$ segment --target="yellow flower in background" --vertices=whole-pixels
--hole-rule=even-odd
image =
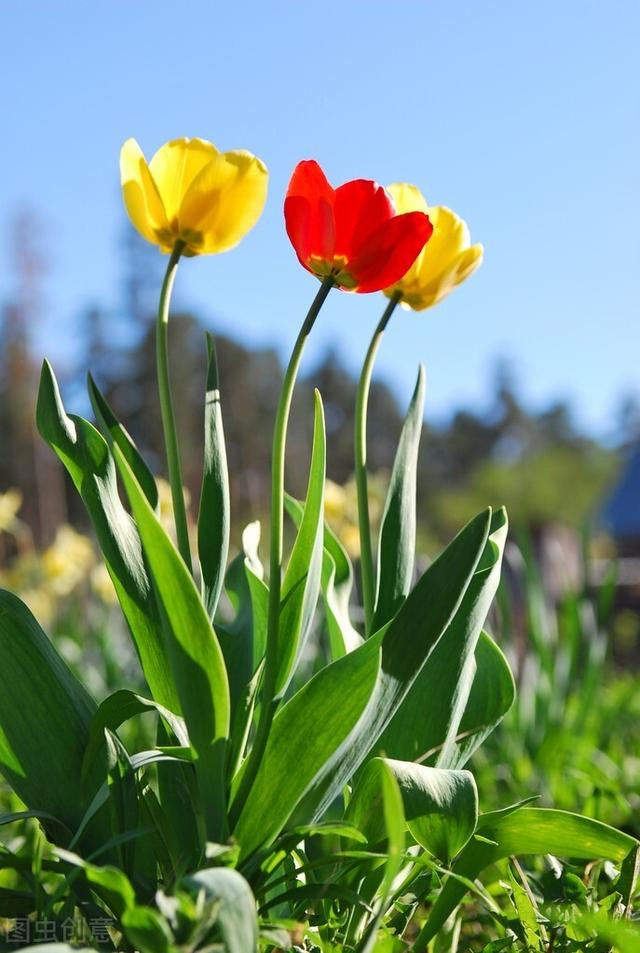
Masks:
[[[219,152],[212,143],[196,138],[183,138],[170,141],[159,149],[148,164],[135,138],[127,140],[121,149],[120,166],[124,201],[133,225],[149,241],[170,254],[178,241],[184,242],[184,255],[211,254],[227,251],[236,245],[257,222],[262,212],[267,195],[268,173],[264,163],[247,151]]]
[[[0,532],[12,532],[18,522],[17,516],[22,504],[22,496],[21,491],[11,488],[0,494]]]
[[[480,244],[471,245],[469,229],[465,221],[450,209],[444,206],[428,206],[425,198],[417,187],[404,183],[396,183],[387,187],[394,200],[398,214],[414,211],[427,211],[434,228],[432,236],[409,270],[399,282],[383,291],[388,298],[400,292],[402,306],[416,311],[420,311],[439,303],[458,285],[473,273],[482,262],[484,247]]]
[[[78,585],[85,581],[96,560],[95,552],[91,542],[87,537],[79,533],[72,526],[64,525],[58,528],[54,541],[42,554],[41,561],[44,578],[54,596],[63,597],[69,595]]]

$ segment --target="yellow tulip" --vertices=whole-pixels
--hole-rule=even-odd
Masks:
[[[439,303],[458,285],[473,273],[482,262],[484,247],[480,244],[471,245],[467,223],[446,206],[428,206],[425,198],[417,187],[403,183],[387,186],[395,202],[397,214],[413,211],[427,212],[434,227],[432,236],[402,279],[383,291],[388,298],[400,293],[402,306],[411,310],[420,311]]]
[[[265,204],[268,182],[268,173],[264,163],[247,151],[219,152],[212,143],[196,138],[181,138],[167,143],[159,149],[148,164],[135,139],[128,139],[121,149],[120,166],[124,201],[133,225],[149,241],[169,254],[179,241],[184,243],[184,254],[189,256],[224,252],[234,247],[257,222]]]

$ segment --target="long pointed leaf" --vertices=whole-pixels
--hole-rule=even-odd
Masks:
[[[393,467],[379,534],[376,604],[373,619],[373,631],[377,631],[392,619],[406,598],[412,586],[416,538],[416,474],[420,439],[423,427],[425,384],[425,368],[420,364],[417,381],[402,431]]]
[[[362,645],[363,639],[351,623],[349,610],[354,578],[353,568],[347,553],[339,539],[325,521],[324,527],[321,584],[324,601],[327,627],[331,651],[331,656],[334,660]],[[304,508],[302,503],[289,495],[285,499],[285,507],[298,528],[302,519]]]
[[[2,687],[0,691],[0,770],[14,790],[29,809],[52,815],[74,832],[83,817],[85,807],[81,785],[81,770],[84,751],[89,739],[91,719],[97,706],[60,657],[27,607],[13,594],[0,589],[0,671],[2,675]]]
[[[525,807],[510,813],[497,812],[480,818],[477,831],[486,840],[472,839],[453,868],[454,873],[468,880],[474,880],[484,870],[502,858],[512,855],[535,854],[553,854],[558,856],[585,860],[606,859],[620,863],[639,842],[634,838],[598,821],[567,812],[550,809]],[[450,876],[443,886],[419,939],[425,944],[434,937],[466,894],[465,884]]]
[[[205,414],[204,462],[198,524],[198,550],[202,574],[205,606],[212,620],[214,616],[223,584],[229,548],[230,516],[229,482],[224,434],[220,401],[217,360],[213,336],[207,333],[207,341],[209,362],[206,389]]]
[[[233,834],[241,846],[241,858],[245,858],[260,847],[271,844],[284,828],[297,805],[310,786],[327,774],[348,743],[349,737],[368,705],[377,680],[380,662],[379,640],[372,639],[356,651],[323,668],[281,708],[274,719],[266,750],[254,783]]]
[[[329,777],[313,787],[303,804],[307,819],[320,817],[348,780],[357,770],[370,752],[379,750],[379,739],[400,707],[440,640],[447,638],[449,629],[470,584],[485,547],[491,520],[491,511],[487,510],[471,520],[425,572],[391,623],[373,638],[382,637],[382,667],[376,688],[366,713],[359,723],[341,757]],[[350,655],[363,651],[362,647]]]
[[[155,699],[172,711],[179,712],[180,708],[165,650],[161,619],[142,554],[142,549],[137,529],[121,502],[118,492],[115,465],[107,443],[99,432],[85,419],[66,415],[55,377],[49,363],[45,361],[42,370],[37,406],[37,424],[40,433],[65,466],[82,498],[91,520],[110,575],[132,634],[144,674]]]
[[[203,788],[203,796],[211,837],[215,825],[223,823],[224,809],[224,778],[225,748],[229,733],[230,714],[229,687],[222,653],[216,636],[195,584],[182,559],[148,502],[121,452],[115,446],[114,455],[129,498],[151,570],[155,587],[165,613],[168,653],[191,743],[198,754],[197,768]]]
[[[324,491],[326,467],[326,440],[323,409],[320,394],[316,390],[314,409],[314,436],[308,486],[303,515],[282,585],[278,654],[279,664],[275,697],[282,698],[293,675],[302,650],[311,628],[320,590],[322,559]]]
[[[151,505],[155,509],[158,504],[158,491],[154,477],[141,455],[134,441],[126,429],[118,420],[106,399],[99,389],[90,372],[87,379],[89,395],[96,419],[108,441],[117,444],[127,460]]]
[[[502,556],[507,530],[506,512],[501,508],[492,515],[489,533],[481,559],[446,635],[439,643],[415,680],[409,693],[375,749],[377,753],[404,761],[436,761],[435,754],[440,753],[437,763],[441,767],[454,767],[452,750],[472,687],[475,672],[474,651],[499,582]]]

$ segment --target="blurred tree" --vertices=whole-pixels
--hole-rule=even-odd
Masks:
[[[35,405],[39,369],[33,361],[31,343],[41,331],[41,321],[44,309],[42,283],[47,271],[45,254],[42,250],[42,224],[32,210],[24,209],[17,213],[9,229],[8,250],[14,278],[14,286],[2,308],[1,323],[3,346],[0,352],[0,432],[2,436],[2,453],[0,457],[0,487],[17,487],[23,496],[22,517],[30,525],[37,541],[47,543],[52,540],[57,525],[64,520],[66,513],[64,481],[38,437],[35,428]]]

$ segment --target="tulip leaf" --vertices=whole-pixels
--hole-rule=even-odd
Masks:
[[[223,652],[229,680],[232,712],[264,655],[268,606],[268,589],[263,580],[263,569],[258,556],[258,546],[260,538],[260,525],[257,521],[247,525],[242,535],[242,550],[231,563],[226,573],[225,586],[227,596],[236,615],[229,621],[217,621],[215,626]]]
[[[302,517],[282,585],[278,634],[278,670],[274,699],[282,698],[294,673],[302,650],[311,629],[320,591],[323,547],[323,526],[324,490],[326,466],[326,440],[323,409],[320,394],[316,389],[315,396],[314,435],[307,493]]]
[[[339,539],[325,521],[324,527],[321,587],[324,600],[326,620],[332,659],[338,658],[362,644],[363,639],[351,623],[349,609],[354,579],[353,567],[347,553]],[[298,528],[299,527],[304,509],[303,504],[287,494],[285,498],[285,507]]]
[[[198,547],[205,603],[209,616],[213,620],[223,584],[229,548],[230,516],[229,481],[220,399],[217,361],[214,338],[207,333],[208,361],[205,408],[204,462],[198,523]]]
[[[108,441],[118,445],[134,473],[152,507],[157,509],[158,503],[158,492],[155,478],[142,457],[134,441],[126,429],[118,420],[106,399],[99,389],[92,375],[89,373],[87,379],[89,395],[96,419]]]
[[[514,678],[509,665],[502,651],[489,635],[483,631],[478,641],[473,659],[469,660],[473,669],[471,689],[463,716],[459,724],[457,735],[448,749],[444,748],[438,759],[438,765],[444,767],[461,768],[499,723],[509,710],[514,702],[516,690]]]
[[[333,658],[337,658],[346,653],[352,651],[362,643],[363,639],[350,621],[350,604],[354,581],[353,568],[347,552],[339,539],[325,522],[324,535],[324,547],[322,577],[322,587],[324,598],[328,634]]]
[[[121,920],[127,938],[135,949],[143,953],[168,953],[173,947],[173,937],[165,920],[157,911],[150,907],[132,906],[126,910]]]
[[[374,758],[369,761],[359,776],[346,812],[346,819],[364,833],[370,844],[375,844],[384,837],[384,820],[380,808],[379,779],[382,766],[392,773],[402,795],[404,816],[408,830],[417,842],[442,862],[446,864],[463,849],[475,831],[478,818],[478,797],[474,778],[469,771],[449,771],[390,759]]]
[[[420,365],[417,381],[402,431],[393,467],[380,529],[378,551],[377,588],[372,630],[376,631],[392,619],[406,598],[412,586],[416,537],[416,479],[419,445],[423,427],[425,386],[425,368]]]
[[[373,759],[365,770],[366,778],[359,784],[349,805],[349,809],[357,818],[362,830],[366,830],[371,844],[386,838],[384,867],[381,885],[376,891],[375,914],[369,922],[362,939],[357,948],[359,953],[372,953],[376,948],[376,935],[396,879],[404,861],[406,821],[402,794],[397,777],[390,763],[382,759]]]
[[[96,706],[84,688],[70,671],[27,607],[13,594],[0,589],[0,670],[2,674],[2,689],[0,693],[0,771],[28,809],[43,814],[43,827],[49,828],[44,814],[51,815],[73,832],[82,820],[85,809],[80,780],[83,755],[90,736],[90,725]]]
[[[440,640],[448,638],[451,623],[459,608],[485,548],[491,521],[491,510],[487,509],[471,520],[424,573],[393,620],[375,636],[382,638],[382,663],[377,685],[366,712],[332,769],[331,775],[313,789],[305,799],[304,808],[308,818],[318,819],[371,752],[379,750],[378,740],[402,704]],[[363,651],[362,646],[350,655]]]
[[[206,922],[206,906],[210,905],[215,909],[216,923],[221,935],[226,953],[258,953],[258,923],[256,903],[248,883],[238,871],[223,867],[201,869],[181,881],[181,887],[188,889],[195,897],[202,897],[205,902],[205,911],[202,915]]]
[[[438,859],[446,864],[462,850],[474,832],[478,817],[478,796],[475,781],[472,774],[465,770],[448,770],[401,762],[393,762],[392,766],[403,794],[408,827],[415,840]]]
[[[122,689],[111,694],[99,705],[92,718],[90,730],[90,736],[83,759],[82,777],[85,782],[91,774],[95,759],[103,746],[105,729],[114,733],[123,723],[139,714],[154,711],[161,715],[180,743],[185,746],[189,746],[189,738],[182,719],[155,702],[131,691]]]
[[[336,759],[341,757],[350,737],[368,706],[377,681],[380,663],[380,638],[370,640],[358,649],[323,668],[280,708],[274,719],[264,755],[256,776],[233,833],[241,848],[241,858],[245,858],[261,847],[270,845],[281,832],[301,799],[313,784],[319,784],[330,771]],[[328,705],[327,699],[339,701]],[[235,785],[241,781],[241,771]]]
[[[548,854],[575,859],[587,860],[602,859],[620,863],[638,843],[636,839],[601,822],[572,813],[553,809],[523,807],[510,812],[498,811],[480,816],[477,829],[478,837],[472,838],[453,867],[453,872],[468,882],[476,879],[480,873],[501,859],[513,855]],[[420,937],[424,947],[438,932],[465,895],[467,888],[462,880],[450,877],[444,884]]]
[[[145,566],[140,539],[135,524],[121,503],[118,491],[115,465],[107,443],[99,432],[87,420],[66,414],[51,366],[45,361],[42,369],[36,416],[39,432],[65,466],[82,498],[91,520],[110,575],[132,634],[144,674],[155,700],[176,713],[181,711],[165,649],[160,613]]]
[[[471,690],[475,672],[474,652],[499,582],[502,556],[507,530],[506,512],[501,509],[493,513],[488,536],[482,555],[460,605],[446,633],[427,661],[392,721],[376,746],[375,752],[404,761],[436,761],[440,767],[460,767],[460,753],[453,754],[453,747]],[[482,684],[478,690],[492,697],[492,687]],[[470,722],[467,727],[470,731],[473,726]]]
[[[221,649],[209,618],[193,579],[180,555],[150,505],[120,450],[114,446],[114,456],[125,487],[140,534],[155,586],[166,620],[165,630],[169,658],[190,740],[199,757],[196,766],[203,787],[202,796],[208,815],[208,836],[220,836],[224,808],[224,771],[226,742],[229,734],[230,709],[228,681]]]

